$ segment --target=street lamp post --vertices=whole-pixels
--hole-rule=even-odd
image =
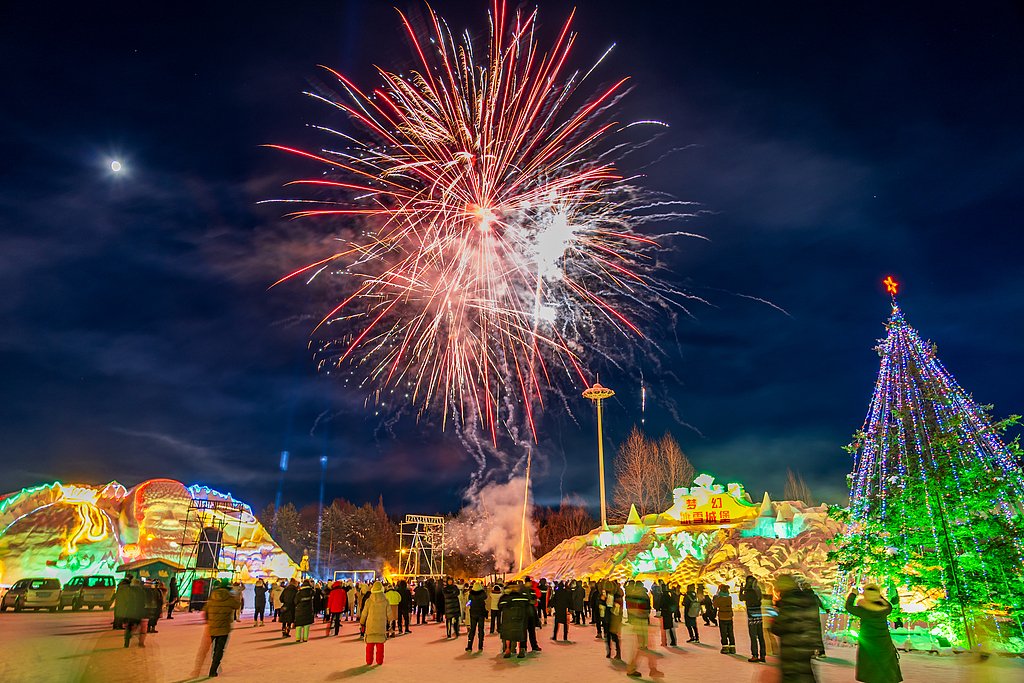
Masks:
[[[603,447],[603,426],[602,421],[603,401],[615,395],[614,391],[596,382],[593,386],[585,390],[582,395],[595,402],[597,411],[598,450],[599,460],[599,473],[601,512],[601,524],[603,530],[608,528],[607,520],[605,474]]]

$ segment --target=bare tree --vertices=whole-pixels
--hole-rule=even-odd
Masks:
[[[657,444],[658,461],[660,465],[658,469],[661,476],[659,483],[660,495],[664,508],[670,506],[673,501],[673,489],[683,486],[689,486],[692,482],[696,473],[695,469],[672,435],[666,432]]]
[[[658,441],[649,440],[636,426],[621,445],[614,461],[616,481],[610,511],[612,518],[621,521],[627,517],[631,505],[635,505],[640,516],[662,512],[672,505],[674,488],[688,485],[693,481],[695,469],[671,434],[667,433]]]
[[[620,446],[614,461],[615,482],[610,509],[610,516],[617,520],[625,520],[631,505],[635,505],[640,515],[661,511],[660,486],[661,475],[656,444],[648,439],[635,425],[628,437]]]
[[[534,518],[537,529],[536,556],[540,556],[550,551],[559,543],[568,538],[585,534],[597,527],[598,523],[593,517],[581,499],[573,495],[563,499],[558,509],[548,508],[535,508],[534,513]]]
[[[784,490],[784,499],[790,501],[800,501],[809,506],[816,505],[809,487],[806,483],[801,474],[790,469],[787,469],[787,479]]]

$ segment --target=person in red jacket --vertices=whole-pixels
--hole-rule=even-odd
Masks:
[[[330,620],[327,635],[330,635],[330,628],[333,626],[335,636],[338,636],[341,626],[341,619],[342,613],[346,611],[347,605],[347,593],[344,589],[340,581],[335,581],[332,585],[328,595],[327,608],[330,615]]]

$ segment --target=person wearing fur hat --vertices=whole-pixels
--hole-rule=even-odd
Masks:
[[[472,650],[474,635],[478,636],[478,651],[482,652],[484,639],[484,623],[487,617],[488,607],[488,597],[482,581],[475,581],[468,595],[467,606],[469,617],[468,641],[466,648],[467,653]]]
[[[389,609],[389,604],[384,595],[384,589],[381,581],[375,581],[370,590],[369,595],[360,612],[360,622],[364,630],[365,654],[366,666],[372,665],[375,661],[377,665],[382,665],[384,660],[384,646],[387,636]]]
[[[899,659],[888,628],[888,617],[892,610],[892,606],[882,595],[878,585],[870,584],[865,585],[858,600],[858,592],[854,590],[848,595],[845,606],[847,612],[861,619],[858,631],[858,648],[856,658],[856,680],[865,683],[897,683],[903,680],[899,664]]]

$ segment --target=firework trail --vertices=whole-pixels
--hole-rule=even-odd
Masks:
[[[398,15],[413,48],[415,67],[401,74],[379,68],[382,87],[366,93],[341,74],[328,68],[344,96],[336,99],[308,93],[342,111],[359,133],[349,134],[323,128],[340,139],[340,146],[315,153],[276,145],[269,146],[322,163],[327,169],[318,177],[293,181],[317,196],[285,200],[311,205],[288,215],[298,218],[342,217],[358,230],[337,252],[286,275],[275,284],[299,277],[308,281],[325,272],[339,276],[345,293],[315,329],[327,339],[320,348],[320,362],[357,366],[373,401],[396,391],[420,411],[436,410],[457,423],[463,436],[481,427],[494,445],[517,407],[535,440],[535,412],[543,408],[544,390],[562,380],[589,386],[588,359],[614,357],[611,337],[620,345],[643,338],[641,323],[655,318],[665,325],[664,310],[691,296],[661,285],[652,275],[658,269],[656,236],[638,231],[640,226],[688,215],[685,203],[640,195],[609,159],[624,145],[610,138],[633,125],[612,120],[614,105],[625,92],[625,77],[588,95],[579,88],[598,65],[585,72],[569,70],[569,58],[575,39],[571,14],[548,50],[539,47],[537,13],[509,14],[503,1],[492,3],[488,44],[480,53],[467,33],[457,41],[444,21],[428,7],[425,30],[417,31],[403,13]]]

